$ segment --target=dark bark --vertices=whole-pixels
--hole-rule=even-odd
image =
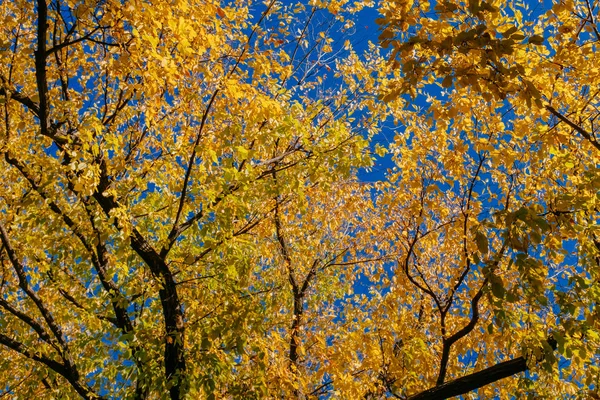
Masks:
[[[600,150],[600,144],[595,138],[593,134],[589,132],[584,129],[579,125],[575,123],[559,112],[556,109],[549,105],[546,105],[545,108],[560,120],[579,133],[598,150]]]
[[[295,369],[297,368],[298,360],[298,349],[300,342],[299,333],[300,335],[300,328],[303,311],[303,298],[298,295],[294,295],[294,304],[293,319],[292,324],[290,330],[291,331],[289,347],[289,358],[291,366],[293,366],[294,370],[293,372],[296,373]]]
[[[43,354],[39,351],[31,351],[21,343],[1,333],[0,334],[0,344],[5,346],[32,360],[42,363],[65,378],[83,399],[88,400],[101,400],[102,397],[93,392],[91,389],[81,382],[79,374],[70,366],[59,362]]]
[[[18,278],[18,282],[19,286],[23,291],[33,302],[45,321],[53,335],[51,342],[56,343],[56,348],[67,362],[68,348],[61,329],[55,320],[52,314],[37,293],[31,287],[27,276],[25,272],[25,268],[21,263],[9,239],[8,233],[2,224],[0,224],[0,239],[4,249],[6,252]]]
[[[166,339],[164,357],[166,377],[168,381],[175,380],[171,382],[170,395],[171,399],[178,400],[181,395],[181,379],[185,369],[184,346],[184,321],[182,304],[178,296],[177,287],[173,274],[164,260],[134,226],[130,237],[132,249],[140,256],[148,266],[152,274],[161,281],[162,288],[158,291],[165,321]],[[94,197],[107,215],[118,206],[115,200],[102,194],[104,188],[101,182],[98,192],[94,193]]]
[[[407,397],[407,400],[441,400],[465,394],[489,384],[525,371],[528,369],[526,358],[521,356],[515,359],[503,362],[488,368],[437,386],[415,395]],[[556,348],[556,342],[553,338],[549,338],[548,343],[553,350]]]
[[[81,396],[86,399],[95,399],[99,397],[81,381],[81,376],[71,357],[67,343],[63,335],[62,330],[43,301],[31,287],[27,278],[24,267],[11,244],[8,233],[2,224],[0,224],[0,241],[4,250],[7,254],[18,278],[19,286],[29,299],[33,302],[49,328],[52,336],[48,333],[42,325],[37,323],[34,319],[14,308],[5,300],[2,301],[2,307],[27,324],[38,333],[39,337],[50,344],[60,356],[62,363],[44,355],[40,352],[33,352],[21,343],[7,336],[0,333],[0,344],[18,352],[28,358],[42,363],[64,377]]]
[[[37,48],[35,51],[35,60],[36,80],[39,98],[39,111],[38,115],[40,122],[41,135],[48,136],[48,128],[49,124],[48,111],[47,96],[46,61],[47,54],[46,50],[47,26],[48,28],[47,17],[48,10],[47,7],[46,0],[37,0]]]
[[[501,363],[483,370],[449,382],[435,387],[408,398],[408,400],[441,400],[467,393],[499,380],[527,370],[526,360],[522,357]]]
[[[131,247],[146,263],[154,276],[158,278],[162,284],[159,294],[164,314],[166,335],[165,340],[165,372],[167,380],[171,380],[170,397],[178,400],[181,395],[181,388],[180,379],[185,369],[184,350],[184,329],[183,308],[176,289],[176,285],[173,275],[163,258],[159,255],[139,232],[134,228],[131,237]],[[48,28],[48,7],[45,0],[37,0],[37,40],[35,54],[35,60],[36,80],[39,98],[39,103],[34,102],[28,97],[21,95],[18,91],[3,89],[0,94],[6,95],[8,90],[14,99],[29,108],[39,119],[41,135],[52,138],[62,151],[68,140],[55,134],[63,123],[50,123],[49,108],[47,97],[48,87],[46,69],[46,61],[49,54],[46,41]],[[100,158],[102,170],[101,183],[97,191],[93,196],[107,215],[119,205],[115,200],[102,194],[109,184],[105,166]],[[130,331],[132,327],[126,311],[117,307],[116,312],[117,321],[124,330]],[[101,265],[102,261],[99,257],[95,266]],[[70,161],[65,156],[65,162]]]
[[[445,379],[450,352],[452,345],[470,333],[475,327],[479,319],[479,314],[478,303],[483,294],[483,289],[487,286],[487,277],[484,282],[471,302],[471,311],[472,315],[470,321],[465,326],[448,338],[444,338],[440,370],[436,384],[438,385],[442,385]]]
[[[26,107],[30,111],[36,116],[39,116],[39,108],[37,104],[30,98],[24,95],[17,90],[11,89],[7,89],[4,87],[0,87],[0,95],[8,97],[9,95],[11,100],[14,100]],[[3,84],[8,86],[8,83],[4,77],[0,76],[0,80],[1,80]]]
[[[74,234],[79,240],[89,254],[93,266],[97,273],[103,287],[111,297],[111,302],[116,318],[116,326],[126,333],[131,332],[133,328],[131,321],[127,313],[126,306],[122,305],[130,303],[120,292],[116,284],[107,276],[108,252],[105,245],[97,234],[98,243],[95,247],[95,251],[89,241],[80,230],[75,222],[53,201],[48,197],[33,177],[26,169],[24,165],[15,158],[11,157],[9,153],[5,153],[5,159],[9,164],[14,166],[29,183],[30,185],[48,205],[51,210],[62,219],[65,224]]]
[[[36,181],[28,172],[23,164],[5,152],[5,161],[16,168],[29,183],[31,186],[44,200],[52,211],[61,218],[66,225],[80,241],[89,254],[92,264],[97,273],[103,287],[109,295],[113,310],[115,314],[116,318],[106,317],[100,317],[110,322],[117,327],[125,334],[129,333],[133,331],[133,325],[127,311],[127,307],[130,303],[128,299],[122,295],[117,285],[108,277],[107,266],[109,265],[108,256],[108,251],[93,223],[93,218],[90,214],[90,220],[97,236],[97,245],[93,246],[80,230],[75,222],[66,214],[62,210],[56,203],[49,198]],[[131,344],[130,346],[134,355],[140,374],[138,381],[142,378],[143,365],[135,356],[140,350],[139,346]],[[65,290],[59,289],[59,292],[68,300],[80,308],[84,308],[72,297]],[[139,384],[135,399],[141,399],[147,397],[146,390],[141,388]],[[35,329],[33,325],[26,320],[23,317],[18,317]],[[4,304],[0,299],[0,305],[7,309],[8,304]],[[47,341],[44,336],[40,335],[42,339]]]
[[[184,327],[183,308],[177,292],[176,283],[172,273],[165,261],[165,257],[161,257],[134,227],[131,236],[131,247],[146,263],[154,276],[161,282],[162,286],[159,293],[165,321],[165,374],[170,383],[170,397],[177,400],[182,396],[181,379],[185,369],[184,348]],[[45,0],[37,0],[37,40],[35,54],[35,67],[36,81],[39,98],[39,104],[15,90],[1,88],[0,95],[6,95],[10,94],[12,98],[30,109],[39,119],[41,135],[51,137],[62,151],[68,140],[55,134],[64,122],[52,123],[49,114],[50,109],[47,98],[48,86],[46,68],[47,55],[59,48],[53,48],[49,50],[46,42],[48,29],[48,6]],[[102,169],[101,183],[93,197],[100,205],[106,215],[110,217],[110,212],[118,206],[117,202],[111,197],[103,195],[104,190],[108,187],[109,181],[103,160],[99,159]],[[119,299],[114,302],[117,325],[125,332],[130,332],[133,328],[126,309],[120,306]],[[114,291],[108,279],[104,279],[103,258],[106,254],[97,246],[97,254],[88,246],[90,253],[94,259],[94,264],[105,288]],[[60,331],[56,331],[56,327],[49,321],[50,329],[61,343]],[[65,156],[65,163],[70,160]],[[70,220],[62,218],[69,224]],[[6,83],[4,77],[1,80]]]

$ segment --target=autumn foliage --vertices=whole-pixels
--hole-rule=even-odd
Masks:
[[[0,4],[0,171],[0,394],[16,398],[249,399],[253,398],[442,399],[457,395],[508,398],[598,397],[600,238],[598,228],[600,78],[598,2],[582,0],[530,5],[517,1],[357,1],[127,1],[13,0]],[[365,18],[377,35],[366,41]]]

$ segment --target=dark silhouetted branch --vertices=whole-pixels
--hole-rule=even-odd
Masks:
[[[526,358],[521,356],[515,359],[503,362],[474,373],[437,386],[415,395],[407,397],[407,400],[441,400],[464,394],[500,380],[517,374],[526,371],[528,367]],[[555,339],[551,337],[547,341],[551,348],[555,351],[557,343]]]

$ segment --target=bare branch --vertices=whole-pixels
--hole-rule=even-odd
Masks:
[[[551,105],[547,105],[544,107],[560,120],[579,133],[598,150],[600,150],[600,143],[594,138],[590,132],[588,132],[580,126],[576,124],[555,109]]]

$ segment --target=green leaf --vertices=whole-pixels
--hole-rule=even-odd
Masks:
[[[514,213],[515,218],[525,221],[525,217],[527,216],[529,212],[527,208],[525,207],[521,207],[520,209],[515,212],[515,215]]]
[[[247,159],[249,152],[244,146],[238,146],[236,149],[238,156],[241,160],[243,160]]]
[[[476,242],[479,252],[483,255],[487,254],[489,250],[489,243],[487,237],[482,233],[483,232],[477,231],[475,237]]]
[[[534,220],[537,226],[541,229],[542,233],[549,231],[550,227],[550,226],[547,221],[543,218],[542,217],[538,217],[534,219]]]
[[[441,85],[443,86],[441,87],[447,88],[451,87],[453,82],[453,76],[451,75],[447,75],[442,81]]]
[[[518,28],[514,26],[513,26],[506,31],[500,34],[505,38],[508,38],[514,33],[518,30]]]
[[[469,0],[468,10],[473,14],[475,14],[479,11],[480,7],[480,4],[478,0]]]
[[[532,243],[536,245],[541,243],[541,240],[542,238],[540,233],[536,231],[532,231],[530,234],[530,239]]]
[[[500,299],[503,299],[506,293],[506,291],[503,285],[502,280],[498,277],[494,277],[492,280],[491,286],[492,294],[496,297]]]
[[[543,36],[539,35],[533,35],[535,36],[531,36],[528,41],[529,44],[538,45],[542,45],[544,41],[544,40]]]

